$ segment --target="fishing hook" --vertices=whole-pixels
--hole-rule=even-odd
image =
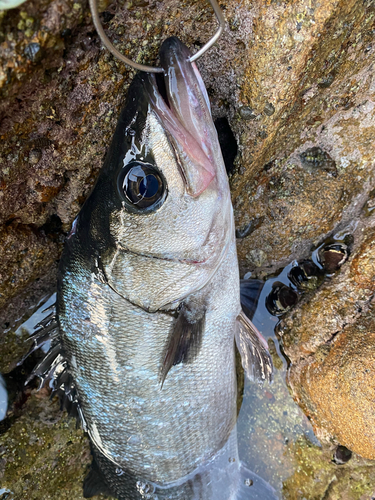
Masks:
[[[165,71],[161,68],[145,65],[134,62],[125,56],[115,48],[105,33],[99,18],[99,15],[97,7],[97,0],[89,0],[92,17],[96,30],[104,46],[117,58],[126,64],[138,70],[153,73],[161,73]],[[222,12],[218,4],[217,0],[209,0],[219,23],[219,28],[215,34],[200,50],[190,57],[189,61],[194,62],[200,57],[216,42],[223,32],[225,25],[225,20]]]

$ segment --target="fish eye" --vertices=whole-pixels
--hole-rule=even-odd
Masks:
[[[125,198],[126,205],[131,211],[142,212],[148,212],[153,211],[160,207],[166,199],[167,189],[166,181],[160,170],[151,164],[138,162],[130,162],[121,172],[118,181],[118,186],[121,196]]]

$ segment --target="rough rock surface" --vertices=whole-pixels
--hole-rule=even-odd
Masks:
[[[221,3],[229,27],[217,44],[199,63],[211,98],[214,117],[227,117],[239,143],[239,154],[231,174],[236,220],[240,235],[247,234],[237,244],[243,271],[263,266],[276,267],[305,252],[344,220],[350,220],[372,187],[372,162],[375,85],[372,68],[375,50],[373,42],[374,6],[372,1],[342,1],[255,2],[231,0]],[[13,10],[0,14],[0,221],[7,229],[0,232],[1,248],[12,246],[12,255],[0,260],[1,276],[14,276],[11,285],[2,280],[0,306],[43,271],[41,261],[47,266],[60,252],[55,236],[67,231],[90,189],[103,159],[133,72],[113,58],[101,45],[92,25],[87,3],[68,0],[46,0],[36,3],[29,1]],[[101,2],[103,26],[118,48],[130,57],[141,62],[154,62],[160,42],[169,35],[176,34],[191,47],[198,48],[216,28],[210,8],[197,1],[157,0],[133,0],[125,4]],[[314,159],[301,160],[301,154],[315,147],[323,152]],[[20,275],[16,273],[26,247],[29,259]]]
[[[241,83],[241,97],[253,111],[254,119],[248,122],[236,121],[240,138],[240,157],[238,161],[238,174],[233,175],[232,184],[237,227],[242,231],[250,224],[254,228],[238,245],[240,261],[245,271],[261,266],[275,266],[300,257],[321,241],[322,237],[352,218],[364,202],[373,182],[373,157],[374,97],[373,52],[374,4],[370,2],[359,3],[355,1],[271,3],[269,8],[260,8],[261,14],[254,19],[254,30],[249,49],[249,63]],[[323,155],[303,160],[304,152],[318,147]],[[275,111],[272,115],[265,106],[271,103]]]
[[[375,418],[373,409],[375,389],[374,384],[375,348],[375,331],[374,314],[372,310],[368,315],[350,327],[346,328],[323,359],[315,358],[314,362],[303,367],[299,367],[301,380],[310,404],[316,406],[313,413],[314,424],[322,427],[331,434],[335,436],[339,443],[367,458],[375,459]]]
[[[289,373],[289,381],[295,397],[310,418],[319,437],[325,441],[334,439],[362,456],[371,459],[375,459],[375,419],[373,409],[373,403],[375,395],[375,317],[373,307],[375,292],[375,255],[374,251],[375,225],[374,217],[365,217],[356,223],[356,229],[352,232],[354,239],[352,254],[339,273],[323,284],[312,297],[308,296],[302,303],[283,320],[279,327],[284,349],[292,364]]]
[[[57,403],[48,400],[48,390],[43,390],[38,393],[32,392],[23,410],[23,414],[16,419],[5,433],[1,431],[0,440],[0,475],[2,488],[11,490],[11,500],[40,499],[83,500],[82,483],[91,461],[88,439],[81,430],[77,431],[74,420],[68,420],[66,414],[61,412]],[[107,497],[101,496],[92,498],[103,500]]]
[[[226,116],[237,140],[239,153],[229,172],[238,234],[238,250],[242,275],[249,271],[262,278],[295,259],[306,258],[326,237],[342,231],[355,235],[350,259],[338,273],[312,292],[283,320],[280,330],[284,350],[292,362],[288,380],[293,394],[311,420],[318,436],[325,444],[323,450],[303,439],[290,442],[285,456],[282,431],[263,428],[256,443],[265,450],[274,445],[277,464],[289,456],[290,478],[282,477],[284,498],[369,500],[374,491],[374,467],[358,458],[341,467],[331,463],[333,447],[340,443],[368,458],[374,458],[371,401],[374,389],[372,341],[375,333],[371,305],[374,289],[373,241],[375,109],[375,6],[373,0],[223,0],[221,4],[228,26],[221,40],[198,62],[210,96],[214,118]],[[9,327],[54,287],[56,266],[64,237],[92,186],[106,152],[133,71],[116,61],[100,44],[85,0],[29,0],[15,10],[0,12],[0,308],[0,324],[1,370],[10,371],[25,348]],[[115,3],[103,0],[100,6],[104,28],[118,48],[138,62],[154,62],[162,39],[175,34],[193,49],[198,49],[217,28],[208,4],[195,0],[120,0]],[[33,412],[37,414],[48,399],[45,393],[41,406],[33,396],[21,410],[16,427],[0,432],[2,446],[25,449],[21,425],[39,428]],[[38,492],[21,462],[13,479],[9,469],[0,469],[1,485],[14,483],[20,498],[63,498],[58,491]],[[70,455],[65,462],[72,492],[67,498],[79,498],[83,470],[89,462],[87,442],[77,435],[83,450]],[[49,427],[49,440],[62,444],[72,430],[67,430],[61,442],[60,421]],[[261,407],[268,406],[272,389],[263,393]],[[50,455],[43,455],[43,464],[56,459],[54,446]],[[41,465],[46,482],[50,480],[51,470]],[[51,405],[44,410],[53,416],[58,408]],[[271,470],[268,478],[276,481]],[[25,491],[20,490],[23,476]],[[276,413],[282,417],[281,405]]]

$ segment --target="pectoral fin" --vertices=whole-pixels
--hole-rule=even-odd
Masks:
[[[202,336],[205,324],[205,306],[197,307],[193,303],[189,304],[183,303],[179,315],[175,323],[170,337],[168,340],[167,346],[163,360],[160,377],[161,387],[162,387],[169,371],[175,365],[188,362],[195,358],[200,348],[202,340]]]
[[[267,342],[258,330],[242,311],[237,318],[235,336],[237,347],[241,356],[242,365],[248,378],[254,380],[262,382],[266,381],[270,382],[272,379],[273,366],[271,357],[268,350]]]

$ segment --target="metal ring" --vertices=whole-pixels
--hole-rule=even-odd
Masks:
[[[144,65],[134,62],[119,52],[113,45],[105,33],[100,21],[97,6],[97,0],[89,0],[90,7],[93,20],[95,27],[104,46],[117,58],[126,64],[138,70],[153,73],[161,73],[165,71],[161,68]],[[213,37],[196,53],[188,61],[193,62],[203,55],[217,40],[221,35],[225,26],[225,19],[219,6],[217,0],[209,0],[219,23],[219,28]]]

